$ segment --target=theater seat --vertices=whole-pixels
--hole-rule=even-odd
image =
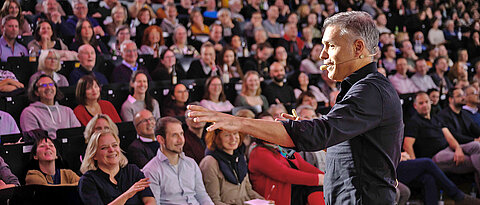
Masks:
[[[21,184],[25,184],[26,169],[30,161],[30,154],[33,143],[18,143],[20,144],[4,145],[0,145],[0,155],[9,166],[13,174],[18,177]]]
[[[119,123],[116,123],[117,126],[119,130],[120,146],[123,151],[127,151],[128,146],[137,138],[137,134],[134,126],[132,122],[123,122]]]
[[[114,106],[116,110],[120,113],[122,105],[127,98],[129,94],[129,86],[128,84],[120,83],[114,83],[116,84],[112,84],[104,85],[102,88],[101,95],[103,100],[106,100],[111,102]]]
[[[24,85],[28,85],[29,80],[30,78],[37,70],[38,63],[37,62],[37,58],[33,57],[34,58],[26,57],[9,57],[7,60],[6,70],[8,70],[14,73],[19,82],[23,83]]]
[[[20,125],[20,116],[23,109],[27,107],[30,103],[28,99],[27,95],[18,95],[20,96],[4,97],[0,98],[1,103],[0,104],[4,104],[4,111],[10,114],[15,120],[18,126]]]
[[[58,89],[63,93],[64,97],[63,99],[59,100],[59,104],[69,107],[73,110],[78,104],[76,101],[76,98],[75,93],[76,89],[75,84],[74,86],[64,87],[59,87]]]
[[[73,128],[59,129],[56,133],[57,137],[54,141],[56,145],[57,151],[63,160],[66,164],[66,166],[78,174],[80,174],[80,169],[81,163],[83,159],[87,145],[83,134],[85,127],[77,127]]]

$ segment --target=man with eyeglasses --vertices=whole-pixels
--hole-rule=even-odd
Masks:
[[[141,65],[137,64],[138,54],[138,50],[136,45],[134,41],[129,40],[125,40],[120,46],[121,54],[123,60],[121,64],[116,67],[112,73],[111,80],[112,83],[129,83],[132,73],[138,70],[142,70],[146,75],[149,81],[152,80],[149,74],[148,69]]]
[[[63,31],[69,36],[75,36],[75,31],[78,21],[82,19],[87,19],[91,22],[95,35],[105,36],[105,33],[96,19],[90,16],[87,16],[88,12],[87,2],[83,0],[77,0],[79,1],[74,1],[73,5],[73,11],[74,15],[64,22],[61,23],[65,25],[64,26],[63,28],[67,28]]]
[[[94,68],[96,64],[96,56],[95,49],[89,44],[85,44],[81,46],[80,46],[78,50],[78,57],[80,65],[79,67],[74,69],[70,74],[69,79],[69,84],[72,85],[76,85],[80,78],[84,76],[85,75],[91,75],[95,77],[98,81],[100,85],[104,85],[108,84],[107,78],[101,73],[99,72],[93,71]]]
[[[129,145],[127,153],[127,157],[130,163],[136,164],[140,169],[146,164],[155,156],[159,146],[157,142],[154,134],[156,121],[151,111],[145,109],[138,112],[134,117],[133,121],[137,134],[137,138]]]
[[[465,104],[462,108],[467,111],[466,113],[471,117],[476,124],[480,126],[480,114],[478,111],[478,107],[476,106],[480,105],[480,101],[479,94],[478,90],[474,87],[472,86],[467,86],[469,87],[465,88],[466,100],[466,106]]]
[[[52,139],[56,139],[56,130],[65,128],[80,127],[81,125],[75,116],[72,109],[66,106],[61,105],[56,102],[62,98],[63,94],[59,91],[57,91],[57,86],[51,77],[47,75],[41,75],[35,82],[28,92],[29,98],[33,103],[23,110],[20,117],[20,126],[23,132],[38,129],[42,129],[48,132],[48,136]]]

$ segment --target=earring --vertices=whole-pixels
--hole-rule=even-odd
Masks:
[[[362,55],[359,56],[360,59],[363,59],[364,57],[363,53]]]

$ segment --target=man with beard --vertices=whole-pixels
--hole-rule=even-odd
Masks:
[[[205,189],[202,178],[201,172],[196,162],[191,158],[186,156],[183,152],[183,148],[185,141],[181,122],[175,118],[171,117],[162,117],[157,123],[155,134],[160,146],[156,156],[149,162],[145,166],[142,170],[150,182],[150,187],[158,204],[213,204]]]
[[[217,129],[242,132],[284,147],[294,147],[299,151],[317,151],[327,148],[326,167],[324,182],[324,194],[326,204],[394,204],[396,196],[395,188],[397,184],[396,169],[400,159],[403,128],[401,105],[398,95],[388,79],[377,71],[377,66],[373,59],[377,51],[379,33],[370,15],[365,12],[352,11],[338,13],[326,19],[323,28],[325,29],[322,41],[324,48],[320,56],[325,62],[329,79],[341,82],[341,88],[335,103],[329,113],[317,119],[297,121],[295,117],[283,114],[289,120],[281,122],[242,118],[208,110],[199,106],[187,106],[191,111],[189,115],[196,121],[215,122],[206,130],[211,131]]]
[[[133,122],[137,133],[137,138],[129,145],[128,149],[127,156],[129,163],[136,164],[139,168],[143,168],[156,154],[156,153],[160,145],[156,142],[155,133],[155,119],[151,111],[144,109],[135,114]]]
[[[285,81],[285,68],[280,62],[275,62],[270,65],[269,75],[272,80],[272,82],[265,87],[263,94],[267,97],[269,104],[275,104],[282,103],[289,111],[292,107],[296,100],[293,90],[291,86],[285,84],[284,79]]]

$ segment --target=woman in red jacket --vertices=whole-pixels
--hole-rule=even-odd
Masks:
[[[77,118],[83,126],[86,126],[89,121],[97,114],[106,114],[111,118],[114,123],[122,122],[114,106],[108,101],[100,100],[100,93],[101,89],[98,82],[96,78],[91,75],[84,75],[78,82],[76,88],[76,98],[79,105],[73,110]]]
[[[254,190],[263,196],[268,200],[274,200],[276,205],[305,204],[325,204],[323,194],[323,183],[324,173],[308,163],[297,153],[293,150],[284,148],[280,146],[256,139],[256,143],[250,155],[249,167],[250,179]]]

